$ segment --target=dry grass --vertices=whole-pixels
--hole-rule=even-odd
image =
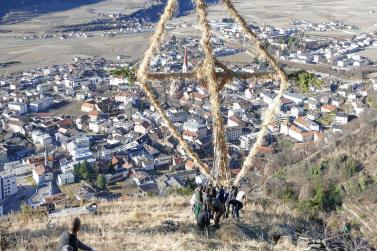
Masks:
[[[125,202],[105,202],[100,204],[100,213],[96,215],[81,215],[83,226],[78,238],[99,250],[209,250],[296,250],[292,244],[283,243],[273,246],[265,241],[261,241],[258,228],[251,225],[252,217],[259,217],[273,224],[277,221],[281,221],[285,217],[266,217],[267,213],[261,214],[263,209],[250,206],[244,209],[243,222],[235,224],[229,221],[225,221],[221,229],[216,232],[211,228],[209,238],[196,228],[194,218],[190,210],[188,198],[178,197],[170,197],[165,199],[151,198],[132,199]],[[26,220],[18,214],[5,218],[1,223],[3,232],[1,242],[1,248],[9,250],[54,250],[61,232],[65,230],[65,225],[69,218],[46,219],[48,218]],[[167,220],[174,222],[173,227],[168,227],[163,222]]]

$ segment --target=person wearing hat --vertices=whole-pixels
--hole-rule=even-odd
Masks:
[[[95,250],[81,242],[77,237],[77,235],[80,230],[81,224],[81,220],[77,217],[76,217],[71,221],[70,221],[68,225],[68,229],[61,234],[58,246],[57,251],[76,251],[80,250],[89,251],[95,251]]]

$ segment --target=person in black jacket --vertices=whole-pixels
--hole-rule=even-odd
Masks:
[[[79,250],[89,251],[93,251],[95,250],[88,246],[83,243],[77,238],[77,234],[80,230],[81,224],[81,220],[77,217],[75,217],[69,224],[68,229],[61,234],[58,246],[57,251],[68,250],[78,251]]]

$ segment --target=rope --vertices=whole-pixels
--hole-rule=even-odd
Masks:
[[[228,166],[228,151],[225,137],[223,120],[220,107],[220,98],[217,86],[218,86],[215,68],[215,59],[213,55],[213,49],[211,45],[211,39],[210,26],[208,22],[208,15],[205,0],[195,0],[199,25],[202,30],[202,35],[201,42],[205,55],[203,63],[203,73],[207,80],[213,119],[213,134],[214,156],[214,168],[220,171],[220,183],[226,186],[230,177]]]
[[[204,175],[208,177],[213,182],[215,182],[211,176],[207,165],[206,165],[200,160],[198,156],[189,146],[182,136],[175,127],[165,112],[164,109],[154,95],[152,90],[148,83],[148,67],[154,54],[155,54],[159,47],[161,43],[162,37],[168,21],[173,15],[177,4],[177,0],[169,0],[162,15],[157,25],[156,30],[150,41],[150,46],[145,53],[137,74],[138,79],[143,89],[150,101],[162,118],[171,134],[178,140],[180,144],[186,152],[188,156],[192,159],[194,163]]]
[[[201,172],[210,179],[212,183],[217,184],[219,180],[221,184],[227,186],[229,185],[230,173],[228,166],[228,151],[225,136],[224,124],[221,112],[220,92],[228,82],[234,78],[259,80],[276,79],[280,79],[280,89],[272,104],[265,114],[260,132],[255,143],[251,148],[239,173],[234,180],[234,185],[238,185],[250,169],[256,155],[258,147],[260,147],[267,132],[268,126],[272,120],[275,113],[279,107],[284,90],[288,87],[288,78],[284,71],[280,68],[276,60],[267,50],[259,40],[256,34],[250,29],[245,21],[234,7],[230,0],[223,0],[224,6],[241,26],[247,37],[255,43],[256,50],[260,57],[264,57],[276,73],[252,73],[236,72],[232,71],[214,57],[211,42],[210,26],[208,22],[208,15],[205,0],[195,0],[199,26],[202,30],[201,44],[202,44],[205,56],[203,62],[198,65],[193,72],[187,73],[148,73],[148,67],[154,54],[156,53],[161,43],[162,39],[168,20],[172,17],[177,6],[177,0],[169,0],[157,25],[156,30],[150,42],[150,46],[144,56],[137,74],[138,79],[144,91],[152,104],[156,109],[165,123],[169,132],[176,138],[187,154],[194,162]],[[148,80],[180,80],[182,79],[195,79],[203,81],[209,92],[211,106],[212,110],[213,122],[214,169],[211,170],[219,174],[219,177],[214,177],[211,173],[207,165],[202,162],[194,151],[189,146],[168,117],[160,103],[154,95]],[[222,68],[223,72],[216,72],[216,66]]]
[[[256,155],[258,147],[262,146],[263,139],[267,132],[268,126],[272,120],[275,113],[279,107],[281,102],[281,98],[285,89],[289,86],[288,77],[285,73],[279,66],[275,59],[262,44],[255,33],[249,28],[245,20],[238,12],[233,5],[230,0],[222,0],[225,7],[229,12],[241,26],[244,32],[248,38],[252,40],[255,44],[256,50],[259,55],[267,60],[272,68],[275,70],[280,80],[280,87],[279,91],[277,95],[273,101],[272,105],[267,111],[264,117],[262,126],[256,141],[254,145],[252,146],[248,155],[246,158],[241,170],[236,177],[234,181],[234,185],[238,185],[243,177],[246,175],[252,165],[254,159]]]

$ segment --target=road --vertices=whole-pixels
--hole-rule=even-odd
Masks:
[[[58,209],[54,212],[50,214],[49,213],[49,218],[56,218],[75,215],[89,214],[89,210],[88,212],[85,207],[73,207],[75,208],[70,208]]]
[[[12,212],[16,212],[20,210],[20,207],[23,202],[27,203],[27,201],[35,192],[35,187],[34,187],[30,185],[19,185],[18,188],[18,193],[14,195],[9,197],[4,201],[3,206],[4,214],[8,214]]]

